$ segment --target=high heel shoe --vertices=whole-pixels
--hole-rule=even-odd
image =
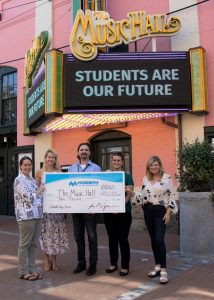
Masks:
[[[106,273],[111,273],[115,272],[118,268],[117,266],[111,266],[113,265],[110,266],[106,269]]]
[[[160,274],[160,283],[163,284],[167,284],[168,280],[168,276],[167,272],[161,271]]]
[[[120,276],[127,276],[129,273],[129,269],[121,269],[119,273]]]
[[[161,268],[159,266],[155,266],[154,270],[150,271],[148,274],[149,277],[152,278],[157,277],[155,276],[160,276]]]

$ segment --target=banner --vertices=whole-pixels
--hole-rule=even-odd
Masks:
[[[44,213],[120,213],[125,212],[125,181],[124,172],[99,172],[87,173],[81,172],[83,173],[45,173],[45,187],[43,209]]]

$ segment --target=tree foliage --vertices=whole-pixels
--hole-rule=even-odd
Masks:
[[[183,144],[182,148],[177,152],[178,162],[179,166],[178,167],[179,173],[177,174],[177,178],[180,183],[179,191],[188,191],[192,192],[199,191],[201,186],[207,183],[211,191],[211,181],[214,180],[214,150],[213,145],[205,141],[201,142],[197,139],[191,144],[187,143]]]

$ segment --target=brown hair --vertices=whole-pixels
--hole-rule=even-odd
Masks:
[[[80,159],[80,157],[78,153],[80,149],[81,146],[87,146],[89,148],[90,154],[89,159],[91,159],[91,153],[92,151],[90,143],[86,142],[82,142],[84,143],[80,143],[77,150],[77,157],[79,161]]]
[[[112,159],[114,155],[115,156],[119,156],[124,163],[124,157],[122,153],[120,152],[115,152],[113,153],[112,154]]]
[[[33,164],[32,159],[28,156],[23,156],[20,160],[19,164],[21,167],[24,162],[24,160],[28,160],[32,163],[30,164]]]
[[[46,159],[49,153],[51,153],[54,157],[55,159],[54,168],[56,171],[60,171],[60,164],[59,164],[57,152],[53,149],[51,148],[49,148],[46,152],[44,156],[44,163],[43,168],[46,172]]]
[[[159,174],[161,179],[164,173],[163,166],[161,161],[159,157],[157,156],[151,156],[146,165],[146,175],[148,178],[148,180],[152,180],[153,179],[153,175],[150,171],[150,167],[154,162],[158,162],[158,163],[160,167],[160,171]]]

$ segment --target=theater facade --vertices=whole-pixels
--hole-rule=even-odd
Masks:
[[[213,89],[210,83],[213,72],[211,62],[214,58],[211,49],[212,43],[205,34],[203,28],[210,28],[208,20],[209,11],[208,4],[188,6],[174,1],[154,1],[150,3],[145,2],[143,7],[136,1],[104,1],[100,0],[82,1],[77,0],[59,5],[58,1],[41,1],[43,5],[33,4],[32,8],[35,14],[32,20],[28,20],[29,26],[25,36],[21,36],[24,59],[9,64],[17,71],[17,144],[10,149],[14,151],[16,163],[13,168],[18,171],[18,160],[24,152],[32,156],[35,170],[41,167],[45,151],[49,148],[56,148],[63,171],[76,160],[76,152],[78,144],[86,141],[91,143],[93,151],[92,156],[93,161],[100,165],[104,171],[110,168],[111,154],[116,151],[124,154],[126,171],[132,173],[136,188],[140,188],[141,182],[145,172],[145,165],[151,155],[158,155],[162,159],[165,169],[173,176],[176,185],[175,176],[177,169],[176,151],[181,147],[183,142],[191,142],[195,139],[214,141],[213,96]],[[7,61],[6,53],[3,61]],[[3,214],[12,214],[8,211]]]

